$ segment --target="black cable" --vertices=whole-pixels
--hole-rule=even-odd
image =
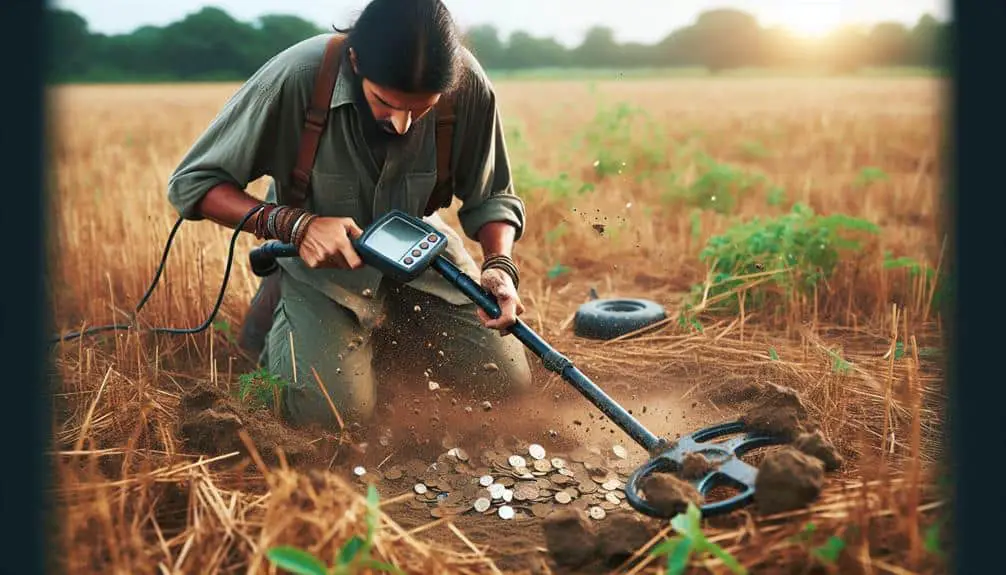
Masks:
[[[218,312],[224,297],[231,269],[236,242],[247,221],[260,210],[264,208],[266,204],[259,204],[250,210],[242,219],[235,228],[230,243],[227,262],[221,287],[214,307],[206,321],[202,324],[194,328],[152,328],[146,331],[156,333],[179,334],[192,334],[201,332],[208,328]],[[165,246],[162,257],[154,278],[144,295],[134,310],[133,317],[135,323],[135,318],[152,294],[163,272],[173,240],[184,218],[180,216],[174,225]],[[49,341],[53,344],[107,331],[126,330],[135,327],[135,324],[112,324],[99,326],[76,332],[71,332],[63,336],[57,336]]]

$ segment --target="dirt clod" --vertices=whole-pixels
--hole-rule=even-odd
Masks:
[[[562,509],[551,514],[541,523],[549,555],[558,566],[575,568],[583,565],[594,559],[597,549],[597,537],[591,522],[584,511],[576,509]]]
[[[757,405],[742,416],[741,420],[752,431],[778,436],[788,441],[794,440],[799,434],[808,430],[808,413],[806,408],[797,392],[791,388],[769,383],[762,393]]]
[[[843,458],[839,453],[833,443],[826,438],[821,430],[817,430],[812,433],[804,433],[797,437],[793,444],[795,448],[804,453],[818,459],[824,463],[825,471],[835,471],[840,468],[843,462]]]
[[[824,483],[824,464],[818,459],[810,456],[794,448],[787,446],[766,455],[760,466],[755,485],[757,506],[762,513],[768,515],[798,509],[807,505],[819,496]]]
[[[290,463],[305,463],[318,454],[314,441],[318,437],[284,427],[269,411],[250,411],[221,391],[200,386],[185,394],[180,401],[179,433],[188,448],[211,456],[222,455],[236,451],[247,455],[247,449],[239,434],[240,429],[246,430],[256,449],[267,462],[277,462],[277,452],[281,451]]]
[[[660,528],[659,524],[642,517],[638,514],[625,512],[618,512],[608,516],[608,520],[601,525],[598,535],[598,554],[606,566],[613,567],[621,564],[659,532]]]
[[[701,503],[701,496],[693,485],[671,474],[658,472],[647,476],[640,484],[640,488],[647,502],[662,512],[673,516],[686,510],[689,502],[693,502],[697,505]]]
[[[697,480],[705,477],[708,473],[714,469],[714,465],[706,459],[706,457],[699,453],[688,453],[684,456],[682,468],[680,473],[681,477],[687,480]]]

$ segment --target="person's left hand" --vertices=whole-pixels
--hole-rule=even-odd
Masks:
[[[496,298],[502,314],[494,320],[480,308],[476,310],[479,318],[485,327],[498,330],[505,334],[507,329],[515,323],[517,316],[521,315],[525,310],[511,278],[508,274],[499,269],[488,269],[481,274],[481,286]]]

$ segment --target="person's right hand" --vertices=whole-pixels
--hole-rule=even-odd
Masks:
[[[315,218],[309,223],[299,248],[300,257],[309,268],[325,268],[358,269],[364,265],[351,243],[351,239],[359,238],[363,232],[352,218],[320,217]]]

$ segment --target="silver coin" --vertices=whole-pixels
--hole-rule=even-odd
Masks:
[[[365,475],[367,472],[365,468],[361,466],[358,466],[354,468],[353,473],[357,476],[359,477]]]
[[[558,472],[563,475],[568,477],[572,477],[576,474],[573,471],[565,467],[560,467],[559,469],[558,467]]]
[[[619,458],[624,460],[627,456],[627,452],[626,448],[620,445],[616,445],[612,447],[614,454]]]
[[[503,485],[496,483],[489,486],[490,496],[491,494],[492,499],[498,499],[502,498],[504,493],[506,489]]]
[[[428,490],[427,486],[425,484],[421,483],[417,483],[414,487],[414,491],[418,494],[426,494]]]
[[[546,473],[552,470],[551,464],[548,460],[543,459],[534,461],[533,466],[536,471],[540,473]]]
[[[551,459],[551,463],[554,468],[558,469],[562,469],[566,467],[566,462],[562,459],[557,457]]]
[[[606,511],[602,508],[598,506],[593,506],[588,509],[588,514],[592,519],[599,520],[606,518]]]
[[[528,451],[532,458],[536,460],[541,460],[545,458],[546,452],[544,448],[540,445],[536,444],[529,445]]]
[[[617,505],[620,503],[620,499],[613,493],[609,493],[605,495],[605,499],[609,502],[614,504]]]
[[[606,481],[602,484],[602,488],[608,491],[612,491],[620,488],[621,486],[620,482],[616,479],[613,479]]]
[[[488,487],[492,485],[494,480],[491,475],[483,475],[479,480],[480,485],[484,487]]]
[[[572,498],[570,494],[564,491],[558,491],[554,497],[556,501],[561,504],[567,504],[571,502]]]
[[[510,489],[505,489],[502,494],[502,498],[504,502],[509,503],[513,500],[514,496],[514,490]]]
[[[489,509],[491,503],[489,499],[485,498],[478,498],[474,503],[474,509],[478,512],[482,513]]]
[[[514,454],[516,455],[511,455],[508,459],[509,464],[513,468],[526,468],[526,460],[522,456]]]
[[[507,505],[499,507],[498,514],[502,519],[507,520],[513,519],[515,515],[515,512],[513,508]]]

